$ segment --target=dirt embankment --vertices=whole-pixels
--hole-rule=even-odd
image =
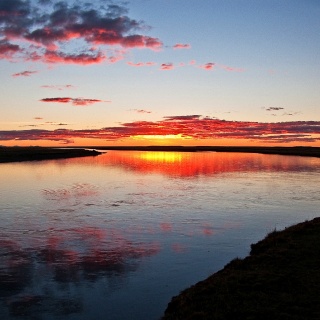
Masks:
[[[243,319],[276,320],[320,319],[320,217],[316,219],[293,226],[279,232],[275,231],[271,233],[263,240],[251,246],[251,254],[244,259],[236,259],[232,261],[221,270],[208,278],[185,290],[168,304],[163,320],[188,320],[193,319],[238,320]]]

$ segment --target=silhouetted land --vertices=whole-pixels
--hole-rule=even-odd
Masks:
[[[92,147],[83,147],[87,148],[103,150],[115,150],[148,151],[191,152],[202,152],[206,151],[219,152],[233,152],[250,153],[273,154],[286,155],[303,156],[320,157],[320,147],[305,147],[301,146],[293,147],[264,147],[226,146],[102,146],[96,146]]]
[[[103,150],[152,151],[175,152],[205,152],[209,151],[214,152],[229,152],[252,153],[288,155],[299,156],[320,157],[320,147],[248,147],[216,146],[94,146],[72,147],[59,148],[47,147],[4,147],[0,146],[0,162],[13,162],[24,161],[43,160],[69,158],[75,157],[94,156],[103,153],[95,150]]]
[[[213,319],[218,320],[252,319],[267,320],[273,319],[292,320],[320,319],[320,218],[293,226],[279,232],[275,231],[269,234],[264,240],[252,245],[250,255],[244,259],[234,259],[220,271],[184,291],[169,303],[164,315],[163,320]]]
[[[78,149],[70,149],[72,148],[65,149],[57,148],[35,147],[0,147],[0,163],[7,162],[31,161],[40,160],[60,159],[77,157],[94,156],[102,153],[94,150]]]

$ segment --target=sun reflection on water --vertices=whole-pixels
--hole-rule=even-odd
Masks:
[[[163,163],[181,163],[182,161],[182,154],[178,152],[144,152],[146,153],[141,153],[137,154],[137,158],[150,162]]]

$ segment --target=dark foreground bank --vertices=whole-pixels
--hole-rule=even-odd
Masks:
[[[163,320],[180,319],[186,320],[191,319],[228,319],[232,320],[253,319],[265,320],[276,319],[286,320],[303,319],[320,319],[320,218],[293,226],[279,232],[272,232],[263,240],[251,246],[251,255],[243,259],[236,259],[232,261],[221,270],[208,278],[185,290],[168,304]]]
[[[57,148],[35,147],[0,147],[0,163],[7,162],[31,161],[40,160],[45,160],[58,159],[78,157],[95,156],[101,154],[100,152],[94,150],[80,149],[61,149]]]

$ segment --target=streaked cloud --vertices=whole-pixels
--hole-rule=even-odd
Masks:
[[[67,89],[72,89],[76,87],[70,84],[66,84],[68,85],[42,85],[41,88],[50,89],[62,90]]]
[[[228,72],[243,72],[246,70],[242,68],[228,66],[226,65],[220,64],[213,62],[209,62],[207,63],[198,65],[197,67],[202,69],[205,70],[213,70],[216,68],[218,68]],[[191,64],[195,65],[195,61],[194,60],[190,62],[188,63]]]
[[[158,51],[163,45],[160,39],[144,34],[150,28],[142,21],[133,19],[128,16],[128,10],[124,3],[114,4],[103,1],[87,2],[80,0],[75,3],[67,1],[54,2],[46,1],[0,0],[0,58],[10,60],[41,61],[46,63],[73,64],[85,65],[104,62],[115,62],[123,58],[115,48],[116,54],[110,54],[110,48],[120,47],[126,50],[133,48],[146,48]]]
[[[139,121],[124,123],[115,127],[107,127],[99,129],[93,129],[71,130],[67,129],[47,130],[32,129],[28,130],[24,130],[0,131],[0,140],[45,140],[58,141],[64,143],[71,143],[74,139],[83,138],[89,138],[110,141],[115,141],[126,138],[132,138],[138,136],[167,136],[172,135],[195,140],[220,139],[244,139],[252,141],[257,141],[275,143],[283,143],[294,142],[299,143],[320,141],[320,121],[302,121],[280,122],[259,122],[237,121],[230,121],[209,117],[205,117],[198,115],[182,115],[178,116],[168,116],[159,121]]]
[[[282,107],[269,107],[264,109],[267,111],[277,111],[284,110],[284,108]]]
[[[176,49],[190,49],[191,47],[191,45],[190,44],[186,44],[178,43],[174,45],[173,48]]]
[[[74,105],[79,106],[83,106],[90,105],[95,103],[106,102],[111,102],[97,99],[80,98],[62,97],[55,97],[53,98],[44,98],[39,101],[50,103],[71,103]]]
[[[141,109],[133,109],[131,110],[137,113],[144,114],[151,114],[152,112],[147,110]]]
[[[31,71],[27,70],[25,71],[24,71],[17,73],[12,74],[12,77],[21,77],[19,76],[27,77],[31,76],[33,74],[39,73],[36,71]]]
[[[238,68],[225,65],[220,65],[219,63],[218,67],[226,71],[231,72],[244,72],[245,70],[246,69],[240,68]]]
[[[154,62],[136,62],[138,63],[130,62],[131,61],[127,62],[128,65],[134,67],[147,67],[154,66],[158,63]]]

